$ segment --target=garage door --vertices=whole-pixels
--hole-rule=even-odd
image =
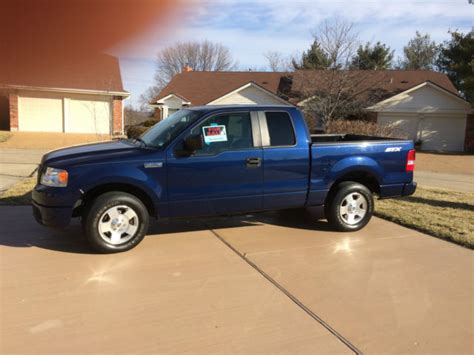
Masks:
[[[81,96],[77,95],[66,99],[66,104],[68,107],[68,123],[66,127],[66,132],[77,133],[86,133],[109,134],[110,132],[111,114],[111,103],[109,97],[101,97]]]
[[[452,115],[448,117],[439,115],[433,115],[429,116],[425,116],[421,122],[422,135],[420,136],[422,141],[422,149],[425,150],[450,151],[464,151],[464,145],[465,129],[466,121],[465,116],[460,116]]]
[[[63,102],[62,97],[53,94],[43,93],[39,95],[32,93],[24,96],[19,96],[18,106],[19,126],[20,131],[53,132],[63,132]]]
[[[464,151],[464,143],[466,119],[464,115],[425,114],[421,115],[417,114],[395,113],[378,113],[378,125],[393,125],[397,131],[401,133],[409,139],[415,140],[422,139],[422,150],[445,151]]]
[[[400,137],[405,137],[415,141],[417,138],[417,126],[418,114],[405,114],[383,113],[379,113],[378,116],[377,121],[379,125],[390,125],[394,127],[395,131],[395,135],[397,135]]]

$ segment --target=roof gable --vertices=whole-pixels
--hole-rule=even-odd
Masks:
[[[270,91],[252,82],[250,82],[206,104],[212,105],[225,104],[259,104],[288,104],[288,102]]]
[[[188,105],[191,103],[187,99],[179,95],[172,93],[170,93],[170,94],[156,101],[156,104],[164,104],[169,100],[179,101],[182,104]]]
[[[380,102],[368,108],[369,111],[386,112],[437,112],[468,113],[471,109],[471,104],[459,96],[429,81],[427,81]]]

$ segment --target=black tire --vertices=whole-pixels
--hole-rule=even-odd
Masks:
[[[326,218],[332,227],[337,230],[346,232],[351,231],[356,231],[362,229],[370,220],[373,214],[374,206],[373,196],[370,190],[365,186],[356,182],[348,181],[339,184],[336,191],[328,197],[328,202],[325,207]],[[348,213],[344,213],[348,208],[352,208]],[[348,199],[354,202],[348,203]],[[364,209],[360,207],[364,205]],[[352,224],[348,222],[352,220]]]
[[[136,197],[130,194],[122,192],[107,192],[97,197],[89,206],[85,212],[83,218],[83,226],[86,237],[89,243],[94,250],[101,253],[113,253],[126,251],[131,249],[138,245],[144,237],[148,229],[149,221],[149,215],[147,210],[143,203]],[[105,225],[110,221],[110,226],[114,224],[109,216],[108,211],[122,213],[118,218],[126,219],[126,222],[120,221],[112,227],[117,229],[110,232],[101,233],[101,227],[99,223]],[[116,233],[120,239],[112,242],[112,233]],[[129,220],[125,213],[135,215]],[[121,222],[125,227],[120,225]]]

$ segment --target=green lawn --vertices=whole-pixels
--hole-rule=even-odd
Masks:
[[[399,199],[385,200],[376,201],[375,210],[375,214],[380,217],[434,236],[460,244],[470,248],[474,248],[474,193],[459,192],[436,189],[417,188],[415,195]]]

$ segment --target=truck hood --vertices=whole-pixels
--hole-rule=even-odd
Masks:
[[[101,161],[105,162],[119,158],[130,158],[141,153],[148,150],[137,144],[132,143],[128,141],[112,141],[106,142],[74,146],[49,152],[42,157],[42,165],[57,167],[96,162]]]

